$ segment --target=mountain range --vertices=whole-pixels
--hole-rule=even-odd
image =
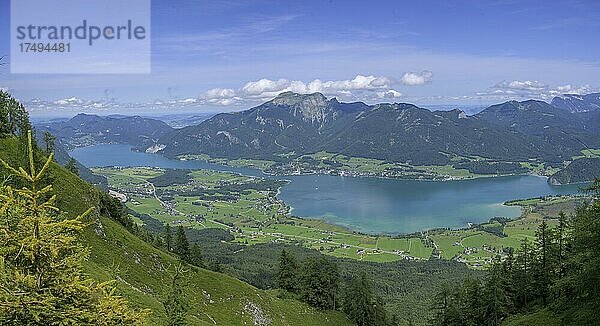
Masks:
[[[553,98],[550,104],[558,108],[567,110],[572,113],[599,112],[600,112],[600,93],[592,93],[587,95],[567,94]]]
[[[240,158],[259,159],[285,162],[303,155],[324,151],[348,156],[378,159],[387,162],[421,165],[452,165],[457,168],[480,167],[501,162],[510,168],[502,173],[524,173],[518,162],[542,163],[561,169],[586,150],[600,149],[600,93],[584,95],[563,95],[552,100],[551,104],[538,100],[512,101],[490,106],[473,116],[457,109],[448,111],[433,111],[406,103],[385,103],[370,105],[361,102],[343,103],[334,98],[329,99],[320,93],[304,94],[286,92],[265,103],[244,111],[218,114],[197,124],[178,129],[156,119],[115,115],[103,117],[94,115],[80,114],[69,120],[49,122],[35,126],[40,130],[47,130],[58,136],[60,146],[67,150],[102,143],[125,143],[134,145],[137,149],[160,153],[171,158],[188,154],[205,154],[214,158],[236,159]],[[595,172],[567,174],[579,176],[574,178],[557,175],[551,182],[560,183],[587,181]]]
[[[545,102],[532,100],[520,102],[513,101],[491,106],[477,114],[470,116],[460,110],[444,111],[432,111],[405,103],[367,105],[363,103],[340,103],[335,98],[328,99],[320,93],[308,94],[298,94],[287,92],[263,104],[245,111],[219,114],[197,125],[187,127],[164,134],[158,141],[163,146],[162,153],[170,157],[186,154],[206,154],[213,157],[234,158],[252,158],[277,160],[284,156],[294,156],[321,151],[339,153],[350,156],[373,158],[393,162],[406,162],[414,164],[447,164],[455,157],[470,157],[477,156],[498,161],[518,161],[537,160],[542,162],[559,163],[569,160],[583,149],[600,147],[600,135],[595,120],[574,110],[555,107]]]

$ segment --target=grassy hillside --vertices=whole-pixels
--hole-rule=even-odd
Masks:
[[[108,218],[95,214],[90,222],[90,227],[82,234],[81,241],[90,248],[90,256],[86,266],[87,273],[99,280],[117,279],[116,287],[130,302],[133,306],[152,309],[149,323],[153,325],[165,324],[166,316],[161,301],[166,298],[178,260],[171,255],[151,246],[129,232],[118,223]],[[272,292],[260,290],[248,284],[228,276],[188,265],[184,278],[184,292],[190,304],[188,320],[193,325],[299,325],[351,325],[344,315],[338,312],[321,312],[297,301],[280,299]],[[52,183],[58,196],[58,205],[70,216],[75,216],[91,206],[97,207],[99,202],[99,191],[55,163],[49,170],[47,183]],[[15,139],[0,139],[0,157],[15,166],[25,166],[24,155],[24,147]],[[0,176],[5,176],[5,171],[0,170]]]

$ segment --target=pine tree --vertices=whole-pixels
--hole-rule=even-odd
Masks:
[[[202,251],[197,243],[193,243],[190,253],[191,258],[190,263],[193,265],[200,267],[204,267],[204,263],[202,255]]]
[[[65,166],[65,167],[68,171],[76,175],[79,175],[79,169],[78,169],[76,160],[74,158],[70,158]]]
[[[293,293],[297,293],[298,289],[298,274],[299,266],[297,261],[294,255],[284,249],[282,250],[279,262],[279,267],[277,277],[277,283],[280,288]]]
[[[343,303],[343,310],[354,323],[359,326],[370,326],[385,325],[386,323],[385,311],[382,302],[375,299],[372,293],[371,287],[368,281],[365,273],[362,273],[360,278],[352,279],[346,291]]]
[[[0,137],[13,136],[18,136],[24,139],[27,138],[27,132],[33,129],[29,120],[29,115],[24,106],[15,99],[7,92],[3,90],[0,90]]]
[[[185,231],[182,225],[179,225],[176,233],[174,245],[174,251],[180,258],[182,260],[189,263],[191,262],[190,249],[189,243],[186,236]]]
[[[484,309],[483,314],[485,325],[494,326],[500,325],[501,321],[507,316],[511,305],[511,302],[503,286],[500,263],[496,262],[490,271],[485,286],[483,301],[483,305]]]
[[[531,252],[529,241],[526,238],[521,241],[521,246],[518,252],[514,274],[514,281],[516,289],[516,306],[526,308],[531,300],[531,273],[532,275],[531,268],[532,263]]]
[[[185,272],[182,265],[175,266],[175,271],[171,285],[170,291],[166,299],[163,303],[168,319],[168,326],[175,326],[186,325],[185,319],[190,306],[183,293],[181,282]]]
[[[463,325],[463,317],[461,308],[463,300],[459,288],[453,289],[446,283],[444,283],[436,295],[434,308],[435,312],[435,316],[433,322],[434,325],[441,325],[445,326],[450,325]]]
[[[0,159],[0,163],[15,176],[26,180],[30,186],[18,190],[5,185],[0,190],[0,274],[0,325],[64,325],[87,324],[107,325],[126,324],[141,324],[145,318],[147,311],[136,312],[128,308],[126,300],[114,294],[115,290],[111,282],[96,283],[83,273],[83,264],[89,253],[77,240],[77,236],[85,226],[84,219],[94,210],[90,207],[85,213],[73,219],[67,218],[54,206],[56,195],[49,196],[52,191],[51,184],[40,189],[39,183],[52,163],[52,153],[39,172],[35,169],[31,130],[28,135],[29,172],[21,167],[16,169]]]
[[[554,265],[552,258],[554,257],[553,250],[553,245],[552,241],[553,237],[552,232],[545,221],[542,221],[536,232],[536,249],[537,257],[534,271],[535,271],[533,280],[537,294],[536,296],[542,299],[542,304],[546,306],[550,288],[552,282]]]
[[[600,306],[600,254],[600,209],[600,179],[596,179],[587,190],[592,197],[590,202],[578,208],[571,221],[572,229],[572,234],[570,238],[571,253],[568,259],[565,275],[565,279],[561,282],[563,295],[560,306],[566,310],[573,310],[571,324],[592,325],[597,323],[597,313]]]
[[[167,251],[172,251],[172,237],[171,228],[169,223],[165,223],[164,226],[163,235],[165,247]]]
[[[564,277],[566,264],[567,242],[568,235],[567,231],[569,227],[567,219],[565,214],[561,211],[559,214],[559,223],[557,229],[556,235],[557,251],[557,258],[556,256],[557,263],[557,267],[558,277],[560,278]]]
[[[465,280],[462,287],[462,303],[459,308],[463,316],[462,319],[465,325],[470,325],[475,326],[483,324],[483,302],[482,298],[484,289],[482,287],[480,280],[468,276]]]
[[[43,140],[45,147],[45,152],[46,156],[48,156],[52,153],[54,152],[55,143],[56,137],[53,135],[48,131],[44,131],[43,134]]]
[[[310,258],[304,263],[300,280],[301,296],[304,301],[317,308],[325,310],[336,310],[337,295],[339,284],[339,274],[337,265],[324,257],[318,258]]]

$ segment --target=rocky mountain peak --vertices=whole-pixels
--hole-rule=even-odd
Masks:
[[[271,101],[272,104],[282,106],[286,106],[293,109],[293,115],[301,114],[305,120],[316,121],[323,122],[329,112],[328,107],[329,102],[325,96],[321,93],[301,94],[290,92],[284,92]]]
[[[308,105],[312,106],[321,105],[326,105],[327,99],[322,93],[302,94],[296,93],[289,91],[280,94],[275,98],[272,101],[273,104],[280,105],[294,106],[301,105]]]

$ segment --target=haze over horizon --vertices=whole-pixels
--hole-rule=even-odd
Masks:
[[[403,3],[383,0],[375,5],[352,1],[306,1],[299,4],[270,1],[221,1],[199,4],[193,1],[152,1],[152,73],[148,75],[60,75],[10,74],[10,56],[6,56],[7,65],[0,67],[0,88],[7,89],[24,103],[32,115],[67,116],[79,112],[106,114],[209,112],[239,111],[259,104],[274,97],[283,90],[304,93],[320,92],[341,101],[386,102],[407,102],[426,107],[480,107],[508,100],[540,99],[548,101],[554,96],[565,93],[583,94],[598,91],[600,76],[599,44],[594,41],[600,33],[600,3],[593,1],[534,1],[525,3],[510,0]],[[1,0],[0,4],[1,28],[0,56],[9,53],[9,0]]]

